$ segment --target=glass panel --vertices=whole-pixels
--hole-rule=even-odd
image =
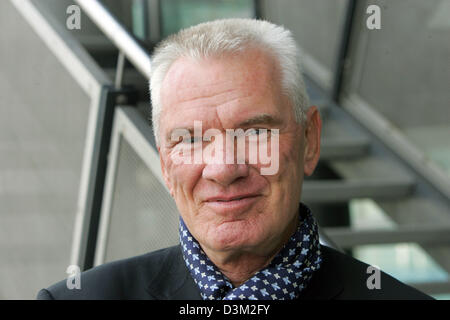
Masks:
[[[242,18],[250,18],[254,16],[254,8],[252,0],[166,0],[161,1],[162,23],[162,32],[164,37],[170,34],[174,33],[183,28],[203,22],[223,18],[239,17]]]
[[[378,206],[373,200],[369,199],[358,199],[354,200],[351,200],[349,204],[350,218],[352,227],[359,230],[369,229],[370,230],[378,228],[381,229],[395,229],[395,222],[381,210]]]
[[[397,243],[395,244],[372,245],[360,246],[353,248],[353,254],[356,258],[369,264],[379,266],[382,270],[403,282],[416,283],[421,282],[448,281],[448,274],[427,255],[417,244],[411,243]]]
[[[303,59],[304,67],[310,77],[311,77],[326,88],[330,88],[341,36],[348,0],[286,0],[282,1],[262,0],[264,17],[273,22],[283,25],[292,31],[296,39],[306,55]]]
[[[25,20],[8,1],[0,1],[0,43],[5,44],[0,51],[0,237],[0,299],[34,299],[39,290],[67,277],[66,269],[70,263],[71,246],[80,178],[90,100]]]
[[[418,245],[414,243],[396,243],[394,244],[368,245],[363,245],[352,248],[352,255],[357,259],[366,263],[380,267],[385,272],[403,282],[408,283],[433,282],[449,281],[449,274],[431,257]],[[356,230],[375,229],[395,229],[396,224],[373,200],[367,199],[361,199],[350,201],[350,211],[351,227]],[[442,300],[446,295],[436,297]]]
[[[132,148],[129,143],[121,139],[119,155],[110,221],[110,228],[107,242],[106,261],[110,261],[137,255],[174,245],[178,243],[178,212],[174,202],[164,187],[148,168]]]
[[[141,39],[141,40],[146,39],[147,35],[148,28],[146,19],[148,14],[146,4],[146,0],[133,0],[132,5],[132,18],[133,34],[137,37]]]
[[[358,33],[354,40],[348,72],[346,78],[346,91],[350,94],[356,94],[404,132],[407,137],[427,155],[450,174],[450,92],[449,88],[450,80],[450,25],[448,17],[450,13],[450,2],[446,0],[400,0],[396,1],[373,1],[369,3],[379,5],[381,9],[381,30],[367,30],[364,18],[357,27]]]

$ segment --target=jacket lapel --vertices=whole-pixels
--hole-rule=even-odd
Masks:
[[[190,275],[189,271],[185,265],[185,262],[182,256],[180,245],[174,247],[167,260],[161,267],[161,271],[158,277],[155,279],[148,285],[147,290],[154,299],[161,300],[201,300],[199,289]]]
[[[326,246],[321,245],[322,257],[322,264],[320,268],[313,276],[310,283],[300,296],[299,299],[304,300],[327,300],[336,299],[339,294],[344,290],[344,284],[342,280],[342,274],[341,265],[336,257],[336,255],[333,250]]]

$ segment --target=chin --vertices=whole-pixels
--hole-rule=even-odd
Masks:
[[[262,237],[258,237],[253,231],[247,227],[241,226],[236,225],[236,223],[227,223],[226,227],[222,225],[215,229],[214,231],[209,240],[209,242],[214,250],[222,251],[225,250],[236,250],[253,247],[258,243],[257,239]]]

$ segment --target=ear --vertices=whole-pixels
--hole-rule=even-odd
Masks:
[[[168,176],[166,168],[166,164],[161,152],[160,147],[159,145],[157,148],[159,154],[160,162],[161,169],[163,178],[166,185],[172,197],[174,196],[173,193],[173,189],[169,179]]]
[[[318,110],[316,106],[311,106],[306,113],[306,121],[304,129],[305,148],[304,155],[304,171],[305,175],[310,176],[314,171],[316,167],[319,160],[320,154],[320,145],[322,122]]]

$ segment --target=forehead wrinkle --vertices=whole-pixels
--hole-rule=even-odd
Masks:
[[[244,61],[248,60],[249,56],[228,56],[221,59],[216,58],[204,59],[200,62],[187,58],[180,58],[172,65],[164,81],[163,87],[169,86],[171,91],[170,98],[173,102],[181,102],[193,100],[196,98],[206,98],[225,94],[229,91],[246,89],[249,90],[248,86],[249,82],[258,87],[271,87],[272,81],[274,77],[273,62],[269,63],[268,70],[261,70],[261,68],[252,68],[252,70],[244,70],[239,60]],[[268,57],[264,54],[258,53],[256,57],[252,58],[250,63],[255,64],[261,60],[266,66]],[[223,65],[231,60],[230,66],[224,77],[223,70]],[[203,70],[199,74],[195,73],[199,68]],[[219,87],[219,93],[215,93],[215,87]],[[227,72],[231,69],[236,72]],[[209,68],[205,71],[205,67]]]
[[[196,96],[184,97],[181,99],[168,103],[168,107],[172,106],[176,106],[177,112],[183,112],[183,110],[188,110],[192,109],[201,108],[199,111],[205,108],[216,107],[214,108],[226,107],[231,104],[236,103],[236,101],[242,101],[250,97],[254,94],[249,88],[245,88],[243,87],[239,88],[233,87],[218,93],[214,93],[208,94],[201,96]]]
[[[205,90],[200,90],[199,94],[195,94],[195,93],[190,96],[186,97],[183,93],[184,92],[177,92],[176,98],[177,98],[175,103],[182,105],[184,103],[197,101],[200,103],[205,100],[207,101],[207,100],[212,98],[221,100],[226,99],[229,95],[233,96],[232,92],[236,92],[236,88],[230,88],[232,89],[227,89],[224,91],[217,93],[204,93]],[[206,102],[204,102],[204,104],[209,104]]]

